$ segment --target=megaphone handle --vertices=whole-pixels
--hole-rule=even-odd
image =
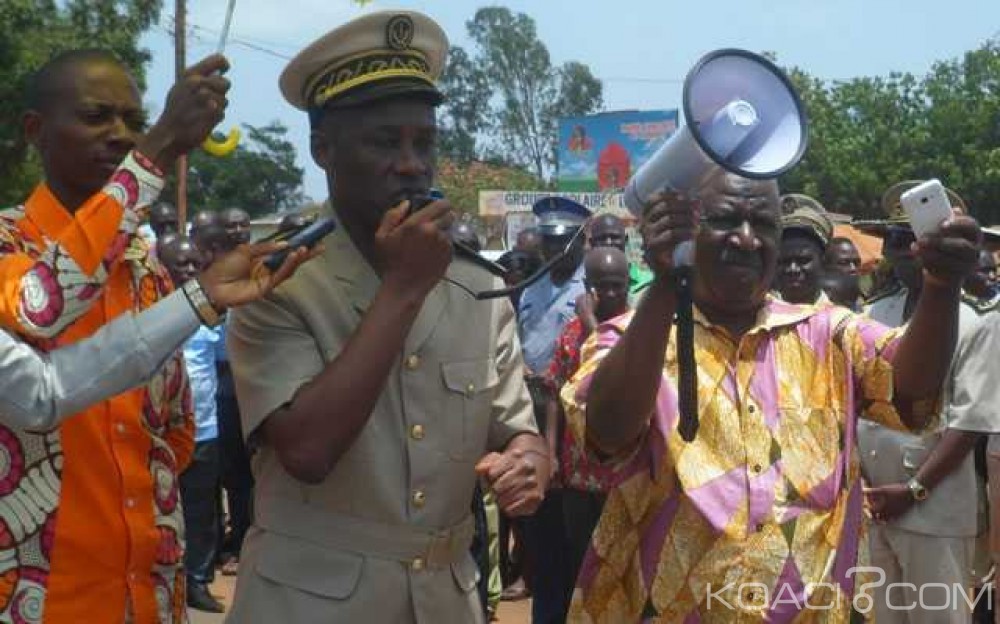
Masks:
[[[676,348],[678,367],[678,381],[679,433],[686,442],[691,442],[695,439],[699,426],[696,363],[694,349],[693,286],[693,269],[689,266],[676,266],[675,271],[675,285],[677,301],[676,316]]]

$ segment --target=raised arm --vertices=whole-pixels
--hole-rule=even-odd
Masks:
[[[65,222],[39,224],[33,244],[42,248],[42,254],[29,254],[24,234],[19,228],[20,210],[0,220],[0,326],[23,335],[44,339],[53,338],[88,310],[101,294],[106,280],[131,244],[147,207],[157,197],[163,186],[163,174],[178,157],[200,144],[223,115],[228,81],[214,73],[229,66],[227,61],[217,54],[193,66],[170,91],[162,116],[146,135],[142,137],[104,186],[80,206],[68,207],[73,213]],[[48,187],[42,185],[32,195],[25,206],[29,212],[34,204],[59,203]]]
[[[894,402],[904,422],[913,429],[923,427],[930,415],[931,410],[914,408],[915,404],[939,397],[950,365],[958,331],[959,305],[962,280],[975,269],[979,253],[978,249],[981,236],[977,222],[969,217],[957,216],[944,222],[938,232],[924,237],[916,243],[918,254],[924,267],[924,284],[913,315],[893,359]]]
[[[162,175],[149,159],[133,151],[126,158],[105,187],[84,204],[54,238],[45,237],[41,243],[45,250],[37,260],[27,253],[16,222],[6,219],[0,220],[0,280],[3,286],[0,296],[0,322],[5,328],[31,337],[52,338],[89,309],[92,303],[101,295],[107,277],[122,258],[136,233],[145,209],[159,194],[163,186]],[[55,201],[45,187],[40,187],[27,202],[29,208],[36,202]]]
[[[625,333],[605,358],[594,374],[586,409],[587,439],[603,452],[612,455],[635,442],[645,430],[652,415],[661,381],[665,355],[676,307],[671,280],[673,251],[677,244],[693,238],[698,216],[691,202],[675,194],[660,194],[655,195],[643,223],[643,233],[648,261],[658,275],[648,290]]]

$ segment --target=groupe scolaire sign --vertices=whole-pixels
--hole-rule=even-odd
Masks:
[[[531,212],[533,204],[547,197],[558,196],[573,200],[594,212],[610,212],[624,219],[631,220],[631,216],[624,204],[622,192],[603,193],[599,192],[558,192],[507,190],[481,190],[479,194],[479,215],[485,217],[505,217],[508,213]]]

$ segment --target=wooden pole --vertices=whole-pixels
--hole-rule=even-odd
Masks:
[[[175,79],[179,81],[182,77],[186,68],[186,0],[175,0],[175,31],[174,35],[175,53]],[[178,158],[176,165],[177,191],[176,205],[178,217],[178,230],[182,235],[186,232],[187,210],[187,183],[188,163],[187,154]]]

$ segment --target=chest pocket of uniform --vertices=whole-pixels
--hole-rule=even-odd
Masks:
[[[451,458],[464,461],[477,459],[484,453],[489,426],[491,405],[495,389],[499,381],[493,358],[479,360],[441,363],[443,379],[446,390],[445,403],[441,415],[444,421],[446,451]]]

